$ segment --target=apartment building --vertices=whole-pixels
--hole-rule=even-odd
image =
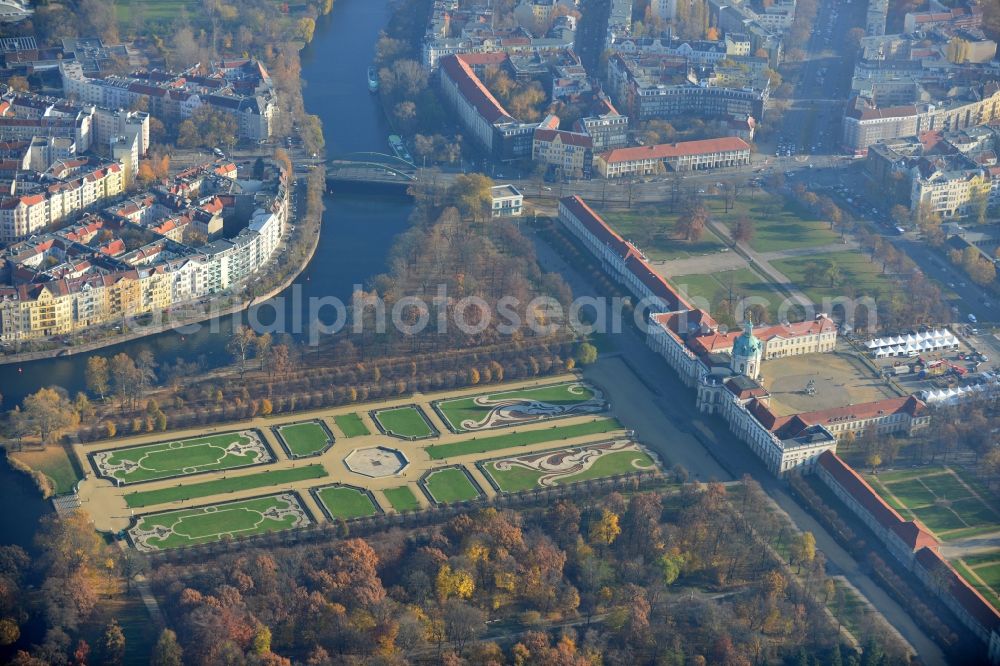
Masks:
[[[568,177],[586,177],[590,175],[593,162],[593,139],[588,134],[558,130],[558,118],[550,115],[534,131],[533,139],[532,158],[535,162],[560,169]]]
[[[699,170],[748,165],[750,161],[750,144],[738,137],[722,137],[713,139],[617,149],[600,154],[595,161],[598,172],[605,178],[616,178],[628,176],[644,176],[663,172],[668,169],[675,171]]]
[[[273,132],[273,122],[277,112],[276,97],[270,77],[259,61],[247,60],[216,62],[207,74],[193,69],[179,74],[157,71],[137,71],[128,76],[96,76],[86,73],[78,61],[61,64],[60,71],[64,94],[79,99],[84,103],[112,109],[130,108],[141,101],[147,105],[150,113],[162,118],[185,118],[204,105],[233,117],[238,124],[238,137],[256,141],[269,139]]]
[[[60,161],[50,167],[47,179],[34,184],[33,191],[0,197],[0,242],[9,243],[21,240],[104,200],[119,195],[126,189],[125,166],[119,162],[102,162],[95,159],[80,159]]]
[[[718,77],[713,69],[703,72],[701,77],[692,69],[685,56],[666,54],[644,54],[631,56],[623,53],[616,53],[608,61],[609,89],[619,108],[623,108],[630,117],[640,121],[657,118],[666,119],[693,114],[703,117],[761,118],[770,93],[770,83],[764,72],[767,63],[759,58],[761,67],[755,72],[755,67],[740,68],[744,73],[742,80],[736,81],[734,69],[727,77]],[[718,62],[732,62],[732,58],[726,59],[724,51]],[[737,86],[723,85],[726,81],[738,82]]]
[[[196,181],[203,196],[192,201],[175,195],[170,187],[130,199],[97,214],[88,215],[80,223],[9,246],[0,256],[0,343],[14,343],[84,330],[88,327],[120,321],[124,317],[162,311],[178,304],[229,290],[239,289],[269,262],[280,245],[287,224],[288,196],[285,177],[275,165],[268,170],[274,176],[244,193],[239,182],[221,174],[230,172],[222,165],[207,165],[187,170],[180,178],[187,183]],[[220,227],[225,207],[227,216],[246,217],[246,226],[233,238],[212,240],[204,244],[188,245],[184,228],[195,227],[203,239],[203,230]]]
[[[946,96],[929,102],[882,107],[873,98],[857,97],[849,103],[843,122],[843,144],[846,149],[858,154],[865,154],[869,146],[880,141],[916,135],[932,131],[953,131],[985,125],[1000,119],[1000,81],[989,81],[981,84],[975,83],[966,87],[952,87]]]

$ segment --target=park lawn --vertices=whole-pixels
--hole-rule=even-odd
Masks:
[[[406,406],[397,408],[381,410],[374,412],[374,418],[379,422],[386,433],[405,438],[425,438],[431,436],[434,432],[420,408],[415,406]]]
[[[913,514],[933,532],[937,534],[968,527],[955,512],[944,506],[931,505],[912,509]]]
[[[311,421],[278,426],[277,431],[293,457],[299,457],[310,456],[323,451],[328,448],[333,441],[326,429],[319,423],[315,421]]]
[[[147,21],[174,21],[183,10],[189,13],[193,12],[197,4],[197,0],[117,0],[115,7],[116,18],[120,24],[127,25],[133,20],[133,6],[137,6],[143,19]]]
[[[908,508],[897,498],[893,494],[878,476],[869,474],[863,475],[869,483],[884,500],[893,508],[906,518],[911,519],[913,516],[909,512]]]
[[[290,507],[289,502],[278,494],[226,503],[141,516],[136,525],[130,531],[134,535],[140,531],[160,527],[169,531],[163,536],[150,536],[145,542],[148,548],[161,550],[220,540],[227,535],[236,537],[289,529],[309,520],[301,511],[301,506]],[[292,507],[296,512],[277,517],[270,517],[263,515],[270,510],[280,510]]]
[[[451,503],[475,499],[480,496],[480,492],[475,486],[464,470],[456,468],[447,468],[431,472],[424,480],[425,487],[436,503]]]
[[[748,268],[725,271],[708,274],[693,274],[670,277],[669,281],[691,299],[703,299],[703,307],[714,313],[725,313],[731,308],[728,306],[730,287],[736,299],[752,297],[764,300],[767,304],[767,321],[775,321],[778,308],[784,298],[774,285],[762,278],[755,272]]]
[[[910,469],[886,471],[880,471],[877,476],[880,481],[887,484],[919,478],[943,472],[948,468],[937,466],[932,466],[915,469]],[[870,480],[871,475],[865,473],[865,477]]]
[[[176,486],[155,490],[134,492],[125,495],[126,504],[131,508],[145,507],[169,502],[213,496],[219,494],[279,485],[307,479],[318,479],[329,475],[321,464],[313,464],[308,466],[271,471],[266,471],[254,474],[217,479],[206,482]]]
[[[569,406],[586,402],[594,398],[595,393],[583,383],[573,382],[493,393],[439,401],[435,403],[437,408],[456,432],[464,431],[461,424],[467,420],[475,422],[480,421],[496,408],[492,406],[475,404],[478,399],[493,400],[518,400],[526,402],[533,401],[558,406]],[[541,415],[538,420],[544,420],[545,415]]]
[[[53,492],[57,495],[72,492],[77,482],[82,479],[77,467],[71,457],[71,453],[64,445],[51,445],[43,449],[12,452],[8,454],[13,458],[27,465],[32,469],[42,473],[53,481]]]
[[[745,216],[752,221],[754,232],[750,245],[757,252],[769,252],[826,245],[837,242],[839,236],[830,229],[828,223],[817,218],[791,199],[765,193],[759,193],[752,197],[739,197],[728,214],[715,213],[715,218],[723,221],[733,229],[740,217]]]
[[[113,467],[123,463],[132,463],[138,466],[131,471],[117,470],[111,473],[112,477],[124,483],[134,483],[203,472],[229,469],[257,464],[270,460],[270,453],[261,441],[266,453],[249,449],[244,455],[230,452],[225,449],[234,443],[245,445],[252,442],[250,436],[237,431],[183,440],[165,441],[144,445],[111,450],[105,464]],[[104,452],[95,452],[95,457]]]
[[[398,512],[413,511],[420,509],[420,504],[417,498],[411,489],[407,485],[394,488],[386,489],[383,492],[393,508]]]
[[[484,470],[493,480],[502,492],[522,492],[539,486],[539,480],[545,475],[542,471],[520,467],[513,467],[507,470],[497,470],[495,461],[483,465]]]
[[[927,488],[922,484],[920,479],[910,479],[912,480],[886,484],[886,487],[906,508],[911,509],[924,506],[932,505],[935,500],[935,495]]]
[[[354,488],[342,486],[332,486],[315,490],[315,494],[318,500],[333,518],[347,520],[376,514],[378,510],[367,493]]]
[[[644,205],[628,210],[607,210],[600,212],[604,220],[622,237],[631,241],[652,261],[664,261],[717,252],[727,246],[711,229],[706,229],[701,239],[693,242],[674,237],[679,213],[670,211],[667,206],[648,206]]]
[[[938,475],[928,476],[921,479],[925,486],[931,490],[937,497],[950,500],[957,500],[972,497],[971,492],[962,483],[958,478],[950,473],[945,473]]]
[[[439,460],[454,456],[487,452],[557,440],[611,432],[622,429],[622,425],[616,419],[606,418],[584,423],[518,432],[482,438],[476,438],[454,443],[428,446],[425,450],[431,459]]]
[[[974,495],[980,488],[973,489],[952,469],[945,467],[933,467],[916,470],[906,470],[882,473],[877,477],[867,476],[876,490],[905,517],[920,519],[941,541],[952,541],[1000,530],[1000,516],[989,502],[993,496],[984,494],[982,500]],[[938,504],[942,500],[947,500],[947,504]]]
[[[620,475],[626,473],[656,468],[654,461],[644,452],[640,450],[633,451],[615,451],[601,456],[586,470],[572,476],[557,479],[555,484],[566,485],[588,480]]]
[[[360,415],[353,413],[334,416],[334,421],[343,433],[345,437],[349,438],[369,435],[370,431],[363,421]]]
[[[655,462],[642,450],[627,450],[607,453],[599,457],[585,470],[573,475],[553,479],[553,485],[566,485],[588,480],[615,476],[642,469],[655,468]],[[541,470],[514,466],[506,470],[498,470],[496,464],[504,461],[493,461],[483,466],[485,470],[493,479],[500,490],[506,492],[519,492],[532,489],[539,486],[539,480],[547,473]],[[516,462],[517,458],[507,460]]]
[[[888,277],[882,274],[880,265],[871,263],[866,255],[855,251],[841,251],[770,261],[771,265],[782,273],[812,301],[817,304],[822,304],[824,300],[839,297],[855,297],[868,296],[875,299],[888,298],[893,288],[893,283]],[[840,270],[840,279],[832,287],[823,275],[830,262],[834,262]]]
[[[1000,585],[1000,563],[975,568],[971,566],[967,560],[958,559],[951,562],[960,575],[992,604],[994,608],[1000,609],[1000,598],[995,591]],[[975,574],[971,573],[974,569]]]

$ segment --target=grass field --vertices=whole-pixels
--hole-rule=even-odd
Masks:
[[[688,241],[675,237],[675,226],[680,215],[676,212],[671,213],[668,206],[641,206],[628,210],[605,210],[600,213],[606,222],[623,237],[635,243],[650,260],[669,260],[717,252],[727,245],[708,228],[699,241]]]
[[[352,413],[335,416],[334,421],[339,428],[347,438],[370,435],[370,431],[358,414]]]
[[[330,486],[314,490],[315,495],[318,501],[334,519],[342,519],[347,520],[376,514],[378,509],[366,493],[358,489],[345,486]]]
[[[960,575],[983,595],[996,609],[1000,609],[1000,569],[1000,553],[993,553],[975,555],[952,561],[953,565]]]
[[[590,435],[606,433],[622,429],[621,424],[615,419],[608,418],[584,423],[547,428],[474,439],[453,443],[429,446],[425,450],[431,459],[443,459],[453,456],[487,452],[540,443]]]
[[[306,525],[311,522],[295,494],[279,494],[193,508],[140,516],[135,526],[128,531],[139,550],[161,550],[221,540],[227,536],[236,537],[289,529]]]
[[[310,456],[326,450],[334,441],[323,425],[316,421],[309,421],[279,426],[275,429],[293,457],[301,457]]]
[[[949,468],[941,467],[932,467],[919,470],[906,470],[899,472],[885,472],[871,479],[873,486],[895,508],[905,517],[918,519],[942,541],[948,541],[1000,530],[1000,516],[992,504],[992,497],[965,481]]]
[[[116,16],[120,24],[128,24],[132,19],[134,14],[139,13],[144,20],[151,21],[174,21],[182,11],[193,12],[198,4],[197,0],[117,0],[115,7]]]
[[[382,427],[387,434],[394,435],[398,437],[419,439],[428,437],[434,434],[434,430],[431,426],[420,408],[415,406],[403,406],[403,407],[374,411],[373,416]]]
[[[413,492],[408,486],[402,486],[388,489],[383,491],[386,497],[394,509],[399,512],[408,511],[414,511],[420,509],[420,504]]]
[[[578,413],[593,413],[603,407],[597,394],[593,389],[579,381],[545,386],[437,401],[435,405],[451,429],[457,432],[462,432],[537,421]]]
[[[451,503],[479,498],[480,493],[463,470],[456,468],[447,468],[431,472],[423,482],[425,487],[436,503]]]
[[[614,476],[647,468],[655,468],[655,463],[647,454],[633,445],[629,445],[626,449],[602,451],[596,446],[552,451],[487,462],[483,466],[484,472],[491,477],[502,492],[518,492],[553,485],[565,485],[587,480]],[[599,450],[599,455],[593,455]]]
[[[94,462],[102,477],[116,479],[125,484],[136,483],[178,476],[237,468],[271,461],[273,456],[256,434],[251,431],[225,433],[183,440],[166,441],[114,450],[96,452],[92,454]]]
[[[50,445],[43,449],[35,450],[27,450],[8,453],[11,457],[44,474],[51,479],[54,485],[54,494],[70,493],[78,481],[82,478],[70,457],[70,453],[64,445]]]
[[[704,299],[712,313],[725,313],[731,310],[730,299],[730,289],[735,300],[751,297],[766,299],[768,312],[767,321],[775,321],[778,305],[783,301],[783,296],[771,283],[764,280],[748,267],[736,270],[725,271],[708,274],[694,274],[669,277],[671,283],[690,297]]]
[[[853,297],[868,296],[878,299],[889,296],[892,286],[891,280],[882,274],[880,265],[871,263],[866,255],[853,251],[842,251],[771,261],[772,266],[787,276],[814,303],[821,304],[824,298],[829,299],[841,296]],[[831,285],[827,276],[830,266],[835,266],[840,277]]]
[[[155,490],[134,492],[125,495],[126,504],[131,508],[137,508],[170,502],[211,496],[231,492],[274,486],[307,479],[324,478],[328,474],[322,465],[315,464],[302,467],[262,472],[254,474],[217,479],[200,483],[181,485]]]
[[[754,234],[750,244],[753,249],[759,252],[768,252],[825,245],[837,242],[840,237],[830,229],[828,224],[814,216],[794,201],[765,193],[758,193],[753,198],[741,196],[727,215],[713,210],[715,218],[723,221],[733,228],[741,216],[747,216],[753,223]]]

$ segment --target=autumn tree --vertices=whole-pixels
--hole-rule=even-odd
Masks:
[[[110,378],[108,361],[105,357],[99,356],[93,356],[88,358],[85,371],[85,380],[87,388],[93,393],[98,394],[103,402],[109,389],[109,382]]]
[[[749,244],[753,238],[754,234],[754,228],[753,221],[745,215],[741,215],[738,219],[733,234],[733,239],[738,243]]]
[[[125,648],[125,636],[117,620],[113,618],[106,628],[103,636],[102,645],[102,663],[106,664],[115,665],[122,664],[124,660]]]
[[[161,633],[150,658],[150,666],[183,666],[184,662],[183,657],[183,651],[177,640],[176,634],[169,629],[164,629]]]
[[[227,344],[227,349],[239,366],[241,381],[244,377],[247,369],[247,362],[256,340],[256,335],[252,329],[243,325],[239,325],[233,332]]]
[[[447,192],[447,199],[451,205],[456,207],[463,217],[470,218],[479,221],[489,216],[492,205],[492,193],[493,181],[488,177],[482,174],[472,173],[474,174],[460,174],[453,181]]]
[[[590,542],[598,545],[607,546],[611,545],[617,538],[621,532],[619,521],[619,516],[615,513],[606,508],[601,510],[599,518],[593,521],[589,529],[588,535]]]
[[[79,423],[79,416],[63,390],[58,388],[43,388],[24,399],[22,413],[24,422],[30,429],[28,434],[35,434],[39,436],[43,445],[49,443],[64,430]]]

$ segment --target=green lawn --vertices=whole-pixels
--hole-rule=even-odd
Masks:
[[[951,469],[944,467],[930,467],[917,470],[907,470],[883,473],[873,478],[873,487],[885,497],[888,502],[906,518],[916,517],[941,540],[950,541],[1000,530],[1000,517],[991,504],[993,496],[982,494],[977,498],[974,493],[984,493],[983,489],[970,486]]]
[[[316,421],[305,422],[283,425],[276,428],[278,434],[293,457],[299,457],[310,456],[325,450],[334,442],[323,425]]]
[[[655,462],[642,450],[610,451],[596,459],[585,469],[577,473],[551,479],[552,485],[566,485],[587,480],[615,476],[636,471],[642,468],[655,468]],[[492,477],[499,489],[505,492],[518,492],[528,490],[541,485],[539,481],[544,477],[552,475],[548,470],[530,469],[523,466],[513,465],[508,469],[498,469],[497,465],[506,461],[493,461],[483,465],[487,474]],[[517,458],[507,460],[516,463]]]
[[[399,437],[419,439],[428,437],[435,433],[431,426],[420,408],[415,406],[405,406],[403,407],[375,411],[373,417],[380,423],[386,434],[394,435]]]
[[[581,382],[565,383],[437,401],[435,405],[453,431],[458,432],[487,429],[500,426],[539,421],[579,413],[592,413],[602,409],[603,405],[593,389]],[[526,409],[508,411],[522,404]]]
[[[345,437],[349,438],[359,436],[365,436],[371,433],[359,415],[354,413],[335,416],[334,421]]]
[[[308,466],[256,473],[251,475],[222,478],[200,483],[181,485],[155,490],[134,492],[125,495],[126,504],[131,508],[136,508],[176,501],[210,496],[225,493],[279,485],[306,479],[314,479],[326,477],[327,473],[322,465],[314,464]]]
[[[651,260],[669,260],[717,252],[727,245],[708,228],[700,240],[691,242],[675,237],[675,226],[679,217],[678,212],[671,213],[668,206],[650,206],[644,205],[628,210],[606,210],[600,213],[606,222],[623,237],[631,241]]]
[[[482,438],[475,438],[460,442],[429,446],[425,450],[431,459],[443,459],[453,456],[487,452],[522,446],[583,436],[606,433],[622,429],[622,425],[616,419],[606,418],[584,423],[518,432]]]
[[[986,598],[995,608],[1000,609],[1000,597],[996,592],[1000,587],[1000,554],[995,553],[990,556],[999,559],[990,564],[974,566],[969,558],[954,560],[951,563],[963,578]]]
[[[881,265],[871,263],[866,255],[855,251],[841,251],[772,261],[771,265],[786,276],[815,303],[822,304],[824,299],[843,297],[853,298],[867,296],[877,299],[888,297],[892,290],[893,284],[889,278],[881,273]],[[828,273],[831,266],[835,266],[839,275],[831,286]]]
[[[784,298],[774,285],[748,268],[705,274],[692,274],[672,277],[668,279],[672,284],[691,298],[703,299],[711,313],[731,313],[733,304],[744,298],[766,299],[767,305],[767,321],[776,321],[778,307]]]
[[[196,0],[117,0],[115,7],[116,16],[120,24],[127,25],[132,21],[133,15],[137,13],[146,21],[174,21],[183,10],[189,13],[193,12],[197,4]]]
[[[379,511],[367,493],[358,489],[345,486],[330,486],[315,490],[315,495],[318,501],[334,519],[342,518],[346,520],[375,514]]]
[[[113,450],[95,452],[92,456],[101,476],[116,479],[125,484],[135,483],[211,471],[230,469],[269,462],[274,458],[258,435],[250,431],[234,431],[190,439],[167,441]]]
[[[423,482],[425,487],[433,499],[438,503],[451,503],[479,498],[480,493],[464,471],[457,468],[446,468],[431,472]]]
[[[62,494],[71,492],[78,481],[82,478],[76,466],[70,456],[72,455],[66,447],[61,445],[50,445],[43,449],[12,452],[8,454],[13,458],[44,474],[51,479],[54,485],[54,495]]]
[[[837,242],[839,237],[829,226],[826,221],[821,220],[807,211],[800,205],[792,200],[762,192],[752,197],[740,197],[728,214],[717,212],[713,216],[733,228],[742,215],[748,217],[753,223],[754,234],[750,244],[753,249],[759,252],[768,252],[798,248],[815,247]]]
[[[140,550],[161,550],[221,540],[227,536],[236,537],[289,529],[308,525],[311,521],[296,495],[286,493],[205,506],[140,516],[135,526],[129,529],[132,540]]]
[[[399,486],[401,487],[387,489],[383,491],[386,497],[394,509],[399,512],[419,510],[420,504],[413,492],[408,486]]]

